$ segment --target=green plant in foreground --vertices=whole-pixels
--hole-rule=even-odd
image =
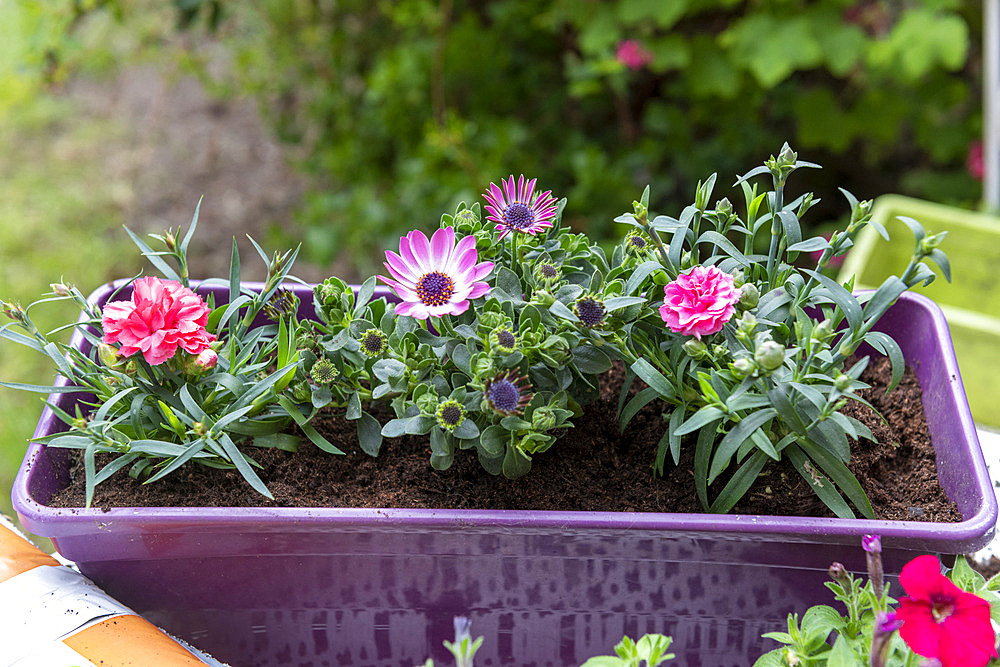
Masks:
[[[900,583],[908,596],[895,600],[882,585],[881,539],[867,534],[861,541],[867,557],[869,580],[863,582],[850,573],[839,562],[830,565],[830,581],[825,583],[845,609],[844,614],[827,605],[814,605],[801,616],[789,613],[786,632],[769,632],[762,636],[784,645],[766,653],[755,661],[754,667],[931,667],[981,667],[1000,664],[996,648],[997,636],[991,623],[1000,620],[1000,578],[995,576],[988,580],[969,566],[964,557],[957,557],[954,567],[942,574],[937,557],[925,555],[912,560],[901,570]]]

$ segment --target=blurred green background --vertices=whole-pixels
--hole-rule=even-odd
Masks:
[[[143,1],[0,1],[0,279],[0,296],[27,304],[62,277],[87,292],[108,279],[133,273],[140,265],[119,226],[153,232],[186,224],[199,197],[205,195],[194,274],[224,272],[230,237],[249,233],[274,249],[304,241],[303,277],[318,279],[332,272],[353,280],[376,269],[381,250],[413,227],[429,228],[460,200],[475,201],[488,183],[513,172],[538,177],[540,186],[570,200],[565,217],[576,229],[604,238],[616,234],[611,221],[650,183],[654,210],[676,214],[692,198],[696,182],[714,171],[730,182],[789,141],[802,158],[824,165],[792,185],[821,192],[825,201],[810,212],[814,232],[839,219],[845,208],[836,186],[868,199],[888,191],[975,208],[981,188],[981,4],[956,0],[777,0],[770,2],[727,0],[555,0],[378,0]],[[0,509],[10,511],[6,492],[40,410],[39,397],[2,389],[0,400]],[[53,377],[46,364],[5,343],[0,346],[0,379],[39,383]],[[41,322],[53,327],[73,314],[48,307]]]

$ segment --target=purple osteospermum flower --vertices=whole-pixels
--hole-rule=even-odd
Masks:
[[[485,208],[491,214],[486,218],[496,223],[495,230],[501,232],[498,238],[503,239],[509,232],[518,232],[534,235],[543,228],[551,227],[557,209],[555,198],[551,196],[551,190],[534,196],[536,179],[525,180],[522,174],[515,185],[513,174],[506,180],[501,179],[503,190],[492,182],[484,196],[488,203]]]
[[[484,396],[489,408],[502,415],[520,414],[534,396],[528,391],[529,387],[522,384],[528,376],[515,376],[515,371],[511,370],[486,381],[484,388]]]
[[[481,298],[489,289],[489,284],[480,280],[491,272],[494,262],[478,262],[474,236],[464,236],[456,245],[454,228],[449,226],[438,229],[430,240],[419,230],[412,231],[400,239],[399,254],[387,250],[385,266],[393,278],[378,276],[380,280],[389,285],[401,300],[394,311],[399,315],[406,315],[420,319],[460,314],[469,308],[469,299]]]

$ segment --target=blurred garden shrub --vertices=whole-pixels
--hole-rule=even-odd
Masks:
[[[964,164],[981,128],[980,65],[981,3],[956,0],[784,0],[743,2],[738,0],[434,0],[173,0],[183,27],[208,34],[189,55],[210,83],[223,94],[254,94],[282,140],[301,146],[302,168],[315,180],[300,213],[309,255],[322,261],[344,253],[360,264],[407,228],[429,226],[458,200],[477,200],[485,184],[509,173],[537,176],[540,186],[574,202],[566,217],[574,226],[597,236],[611,234],[614,211],[652,182],[654,209],[677,212],[691,199],[696,181],[717,170],[725,183],[745,164],[759,162],[788,140],[803,158],[828,166],[806,189],[842,184],[864,199],[890,190],[952,203],[978,199],[979,186]],[[220,44],[232,66],[216,68]],[[116,4],[128,22],[128,2]]]

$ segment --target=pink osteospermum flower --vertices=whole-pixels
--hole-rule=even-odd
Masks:
[[[703,336],[717,333],[732,317],[735,312],[735,304],[739,301],[740,291],[736,289],[733,276],[713,266],[695,266],[664,287],[664,303],[659,309],[661,318],[673,332],[685,335],[692,335],[699,339]]]
[[[380,280],[389,285],[401,300],[394,310],[398,314],[423,319],[445,315],[457,315],[469,308],[469,300],[483,296],[491,288],[482,279],[490,273],[494,266],[493,262],[478,262],[474,236],[464,236],[456,245],[454,228],[449,226],[438,229],[430,240],[419,230],[412,231],[400,239],[399,254],[387,250],[385,266],[392,278],[379,276]]]
[[[507,180],[501,180],[502,189],[494,183],[490,184],[488,192],[483,195],[488,202],[485,208],[489,212],[488,219],[496,223],[495,230],[501,232],[498,238],[503,239],[508,233],[517,232],[534,235],[544,228],[551,227],[557,210],[556,201],[549,191],[535,195],[534,190],[537,179],[526,180],[522,174],[516,183],[512,174]]]
[[[131,300],[110,302],[104,306],[102,316],[103,342],[109,344],[120,343],[119,355],[129,357],[140,351],[149,365],[158,365],[173,357],[180,348],[193,355],[199,355],[217,339],[205,329],[210,310],[207,304],[193,291],[177,282],[150,277],[145,277],[134,281]]]
[[[900,637],[916,654],[940,660],[942,667],[984,667],[997,653],[995,645],[996,637],[991,623],[989,603],[980,597],[962,590],[940,572],[940,564],[935,556],[925,555],[914,559],[903,567],[899,580],[907,595],[900,598],[897,619],[901,620]]]

